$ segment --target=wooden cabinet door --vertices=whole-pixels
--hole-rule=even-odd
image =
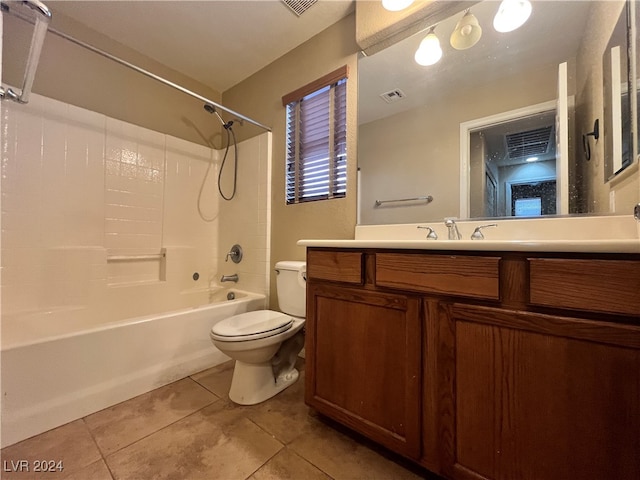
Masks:
[[[513,312],[484,307],[453,305],[441,310],[441,359],[446,359],[446,365],[439,374],[442,400],[440,407],[443,429],[440,438],[444,441],[443,469],[448,477],[458,479],[595,479],[640,479],[640,327],[521,312]]]
[[[309,283],[307,293],[306,353],[306,402],[320,412],[397,452],[415,459],[420,457],[421,405],[421,333],[420,302],[417,297],[382,293],[365,290]]]

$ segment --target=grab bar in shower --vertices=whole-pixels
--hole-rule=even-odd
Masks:
[[[398,202],[421,201],[425,201],[429,203],[433,201],[433,197],[430,195],[426,196],[425,196],[410,198],[399,199],[383,200],[375,200],[375,205],[373,206],[378,207],[386,203]]]
[[[44,4],[37,0],[22,0],[19,2],[13,2],[17,5],[23,5],[28,7],[37,13],[29,53],[27,59],[22,88],[19,94],[7,87],[0,86],[0,99],[9,99],[24,104],[28,103],[45,37],[51,17],[51,12]],[[9,12],[11,7],[6,3],[2,1],[1,6],[2,12]]]
[[[109,255],[106,257],[108,262],[127,261],[153,260],[160,260],[166,258],[166,251],[162,250],[160,253],[154,254],[120,255]]]

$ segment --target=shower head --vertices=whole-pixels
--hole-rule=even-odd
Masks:
[[[229,129],[233,124],[233,121],[225,122],[215,108],[215,107],[209,104],[204,104],[204,108],[208,113],[213,114],[218,118],[222,125],[225,129]]]

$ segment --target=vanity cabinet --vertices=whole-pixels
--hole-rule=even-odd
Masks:
[[[306,402],[316,410],[437,473],[451,479],[640,479],[640,254],[547,254],[527,252],[447,252],[412,250],[338,249],[310,247],[308,251]]]
[[[412,458],[418,458],[420,453],[421,383],[420,377],[421,333],[420,302],[417,297],[355,290],[333,286],[319,285],[308,288],[313,311],[310,316],[312,328],[307,327],[307,334],[314,353],[308,357],[308,382],[307,401],[326,414],[391,449]]]
[[[640,332],[638,327],[553,315],[546,315],[459,304],[452,304],[443,318],[442,348],[451,354],[449,364],[443,367],[442,376],[453,380],[442,389],[442,437],[454,439],[451,444],[443,445],[445,472],[450,478],[523,479],[640,479]]]

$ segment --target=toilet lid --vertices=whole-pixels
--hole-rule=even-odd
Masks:
[[[211,336],[220,340],[233,341],[242,341],[258,339],[278,334],[291,328],[293,321],[292,317],[282,313],[269,310],[260,310],[240,314],[228,318],[221,321],[214,326],[211,331]]]

